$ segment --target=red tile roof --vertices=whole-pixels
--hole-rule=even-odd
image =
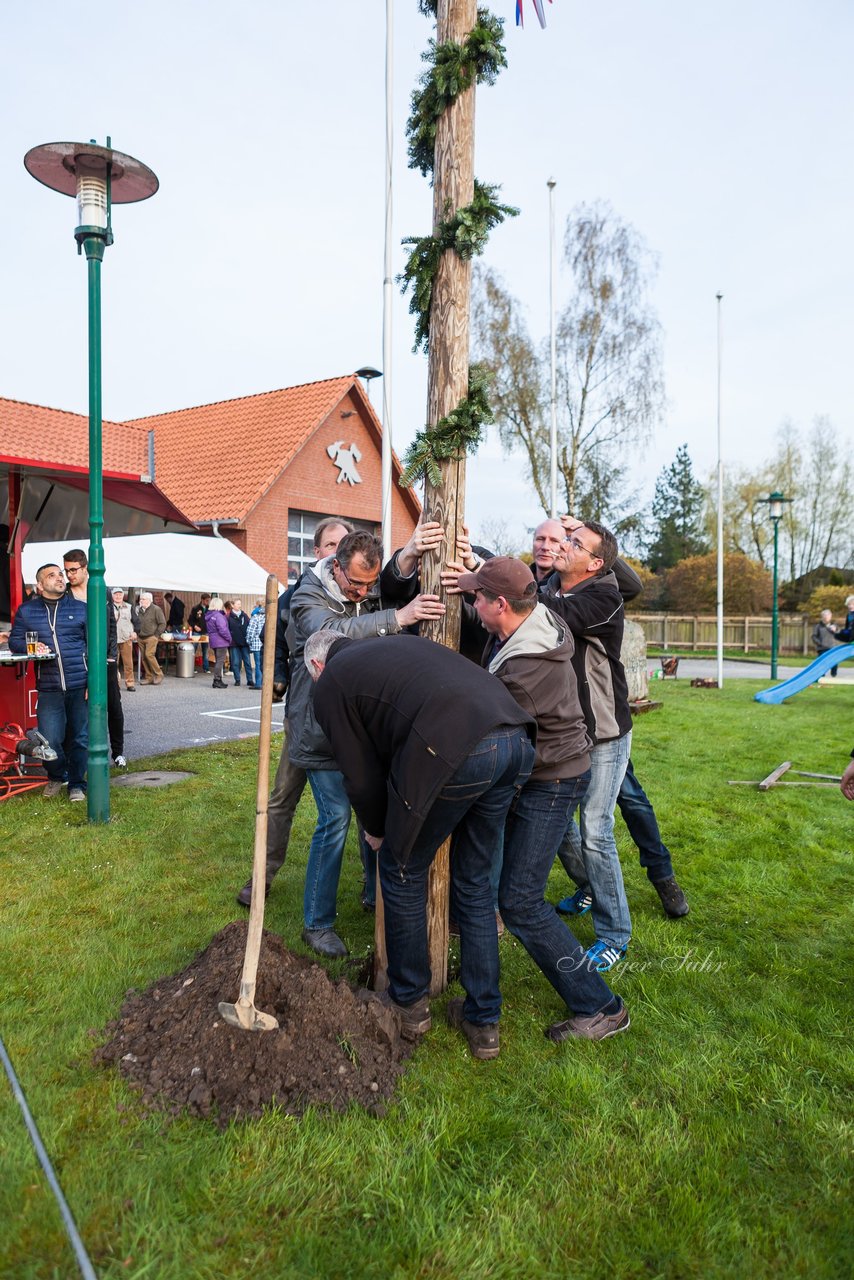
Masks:
[[[30,465],[60,469],[88,471],[89,454],[88,441],[89,417],[46,407],[0,398],[0,460],[26,461]],[[148,472],[147,430],[134,424],[121,424],[104,421],[103,426],[103,473],[140,477]]]
[[[156,482],[179,508],[196,521],[235,519],[241,522],[309,438],[358,380],[350,375],[135,420],[126,426],[155,432]]]

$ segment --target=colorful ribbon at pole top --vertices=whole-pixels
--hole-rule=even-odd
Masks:
[[[533,0],[533,4],[535,12],[540,24],[541,28],[545,28],[546,24],[545,14],[543,4],[543,0]],[[516,5],[516,25],[524,27],[523,0],[517,0]],[[549,0],[550,4],[554,0]]]

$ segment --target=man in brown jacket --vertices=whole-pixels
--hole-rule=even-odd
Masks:
[[[159,640],[166,628],[166,619],[162,610],[154,603],[151,592],[145,591],[140,593],[137,615],[136,630],[145,674],[140,680],[140,685],[161,683],[164,675],[155,656]]]
[[[589,784],[591,743],[579,699],[573,662],[574,640],[566,624],[537,599],[537,585],[530,568],[517,558],[493,557],[474,572],[460,574],[457,589],[475,593],[475,609],[489,636],[481,664],[499,678],[517,702],[537,723],[536,757],[532,773],[512,806],[506,824],[498,906],[507,927],[519,939],[571,1011],[568,1018],[548,1027],[545,1033],[554,1042],[571,1037],[599,1040],[629,1028],[629,1014],[621,999],[613,994],[573,934],[545,899],[546,882],[557,851],[570,820]]]

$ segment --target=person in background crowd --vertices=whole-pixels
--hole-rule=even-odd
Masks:
[[[250,681],[250,686],[260,690],[262,686],[263,664],[263,644],[265,621],[265,601],[257,600],[250,616],[247,628],[247,642],[254,669],[254,683]]]
[[[127,763],[124,754],[124,717],[118,675],[117,621],[111,598],[107,598],[107,706],[108,730],[112,755],[116,767],[127,768]],[[64,553],[64,565],[69,584],[67,592],[76,599],[86,603],[88,595],[88,560],[82,549],[76,548]]]
[[[242,608],[242,602],[239,598],[226,603],[227,620],[232,640],[230,648],[230,662],[235,685],[239,686],[241,682],[241,666],[245,670],[247,686],[252,687],[254,683],[253,679],[252,666],[247,634],[249,617]]]
[[[167,630],[172,633],[182,631],[184,626],[185,606],[184,602],[178,597],[167,591],[164,595],[164,601],[169,610],[167,620]]]
[[[844,623],[837,633],[839,640],[847,643],[854,642],[854,595],[850,595],[845,599],[846,618]]]
[[[133,663],[133,640],[137,637],[133,626],[130,605],[125,602],[125,594],[122,587],[114,587],[111,594],[113,611],[116,625],[117,646],[126,684],[126,691],[130,692],[135,691],[135,677]]]
[[[88,740],[87,673],[87,605],[66,592],[66,582],[62,571],[57,564],[46,564],[36,574],[41,593],[22,604],[16,614],[10,635],[10,644],[14,652],[26,653],[26,631],[36,631],[39,637],[38,652],[52,652],[56,657],[36,665],[36,681],[38,690],[37,715],[38,728],[58,755],[44,766],[49,779],[43,793],[45,799],[58,797],[67,779],[69,801],[85,801]]]
[[[812,638],[812,643],[818,655],[839,646],[838,628],[833,624],[832,610],[824,609],[821,613],[820,618],[813,629]],[[834,666],[830,672],[831,677],[837,677],[838,666]]]
[[[228,687],[222,677],[226,652],[230,648],[232,639],[228,624],[223,601],[220,597],[215,596],[210,599],[210,606],[205,615],[205,628],[209,638],[209,644],[214,653],[213,688],[223,689]]]
[[[209,593],[202,593],[199,603],[190,610],[188,622],[192,634],[196,636],[206,634],[205,627],[205,615],[210,606],[211,597]],[[208,651],[208,644],[203,642],[200,646],[203,672],[207,674],[209,670]]]
[[[166,628],[166,618],[159,606],[154,603],[152,593],[148,591],[142,591],[139,596],[139,602],[137,613],[136,630],[145,674],[140,680],[140,684],[160,684],[163,679],[163,673],[157,660],[156,653],[159,640]]]

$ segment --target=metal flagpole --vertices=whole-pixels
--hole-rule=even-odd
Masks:
[[[392,475],[392,423],[391,400],[392,378],[392,255],[393,189],[392,185],[393,155],[393,0],[386,0],[386,37],[385,86],[386,100],[385,182],[385,234],[383,292],[383,424],[381,466],[382,496],[382,535],[384,560],[388,560],[392,553],[392,510],[391,497]]]
[[[723,296],[719,291],[716,296],[717,302],[717,680],[719,689],[723,686],[724,596],[723,528],[723,476],[721,422],[721,302]]]
[[[556,182],[553,178],[546,181],[549,191],[550,266],[549,304],[550,308],[550,365],[551,381],[550,398],[551,414],[550,437],[550,514],[552,518],[557,518],[557,420],[556,397],[556,341],[555,318],[555,241],[554,190]]]

